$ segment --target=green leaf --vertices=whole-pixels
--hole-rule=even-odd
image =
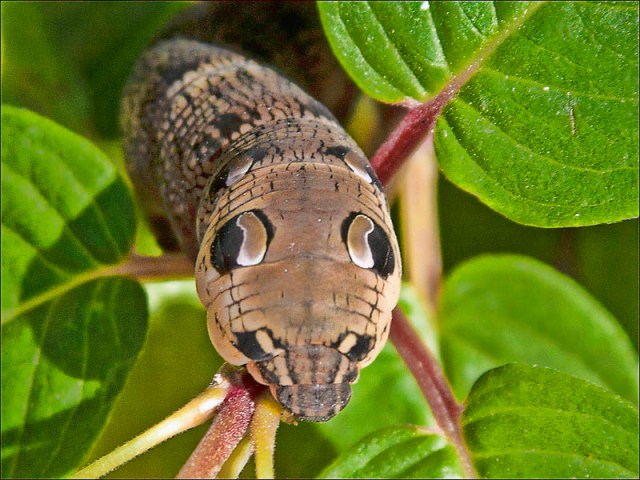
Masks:
[[[638,411],[633,405],[605,389],[568,375],[545,368],[513,364],[496,369],[482,376],[474,386],[467,400],[462,420],[463,433],[474,464],[481,478],[638,478]]]
[[[44,2],[2,4],[3,73],[2,92],[4,102],[28,107],[82,134],[96,133],[111,138],[119,135],[118,114],[122,89],[137,57],[163,24],[181,10],[189,6],[190,2],[133,2],[85,3],[63,2],[55,4]]]
[[[463,471],[454,448],[440,435],[422,427],[406,425],[385,428],[370,435],[339,457],[320,474],[319,478],[463,478]]]
[[[2,255],[1,266],[3,274],[2,291],[2,321],[6,322],[16,317],[19,313],[51,299],[62,292],[94,276],[104,267],[118,262],[129,252],[135,233],[135,221],[131,197],[126,186],[109,160],[93,144],[46,119],[26,110],[2,106]]]
[[[146,297],[138,282],[120,277],[105,277],[106,267],[123,259],[130,249],[135,229],[132,201],[127,188],[112,164],[93,144],[50,121],[24,109],[3,106],[2,113],[2,408],[2,474],[9,477],[54,477],[68,474],[79,465],[103,428],[116,397],[122,387],[144,341],[146,330]]]
[[[145,339],[147,311],[145,294],[138,283],[123,277],[111,277],[91,281],[49,300],[26,312],[2,327],[2,475],[7,478],[59,477],[71,473],[81,462],[104,426],[116,396],[122,387]]]
[[[322,22],[335,54],[363,91],[382,101],[396,102],[409,98],[423,101],[462,83],[463,87],[445,109],[436,123],[435,144],[438,161],[445,174],[457,185],[475,195],[492,208],[519,223],[545,227],[576,226],[608,223],[638,216],[638,3],[616,2],[320,2]]]
[[[519,362],[548,366],[609,388],[629,400],[636,401],[638,392],[637,357],[625,333],[615,319],[581,287],[572,280],[540,262],[526,257],[510,255],[487,255],[467,262],[452,273],[445,283],[440,305],[441,351],[446,373],[458,397],[463,399],[475,380],[486,370],[511,362]]]

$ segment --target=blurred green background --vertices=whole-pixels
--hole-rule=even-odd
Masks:
[[[118,114],[120,93],[135,60],[154,33],[180,10],[190,7],[190,2],[2,2],[2,103],[27,107],[94,141],[122,168]],[[442,253],[445,274],[465,259],[487,252],[511,252],[533,256],[574,277],[618,318],[636,346],[638,342],[638,219],[611,225],[566,229],[538,229],[518,225],[492,211],[441,177],[438,183]],[[195,295],[193,281],[148,284],[152,317],[147,345],[93,455],[104,454],[178,408],[204,388],[221,362],[208,341],[204,312]],[[341,416],[324,425],[281,426],[276,462],[278,477],[313,476],[341,450],[368,432],[384,424],[407,422],[429,423],[420,395],[389,344],[375,365],[365,370],[355,392],[367,398],[367,406],[353,402],[351,419]],[[113,477],[173,476],[206,428],[202,427],[171,440],[116,472]],[[368,420],[374,412],[398,412],[376,424]],[[404,394],[391,396],[395,383]]]

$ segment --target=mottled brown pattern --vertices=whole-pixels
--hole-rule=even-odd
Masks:
[[[392,310],[399,296],[400,256],[383,192],[361,149],[346,134],[326,108],[273,70],[241,55],[216,46],[185,39],[164,40],[147,51],[138,62],[123,99],[123,123],[126,135],[125,150],[132,179],[150,204],[148,211],[164,210],[186,253],[194,258],[198,292],[207,310],[210,336],[218,352],[230,363],[246,366],[256,380],[268,385],[281,404],[299,418],[320,421],[329,419],[344,407],[351,396],[349,384],[357,380],[359,369],[373,361],[387,339]],[[355,265],[350,256],[346,238],[354,239],[350,247],[374,264],[372,268]],[[364,215],[370,228],[350,228],[353,218]]]

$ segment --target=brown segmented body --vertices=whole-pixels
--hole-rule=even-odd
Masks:
[[[373,361],[387,339],[392,310],[399,296],[400,257],[384,194],[366,158],[325,107],[271,69],[241,55],[216,46],[182,38],[159,42],[139,59],[122,101],[126,156],[131,177],[153,208],[162,205],[185,252],[195,260],[197,291],[207,310],[209,333],[213,343],[226,362],[246,366],[257,381],[269,385],[275,398],[298,418],[320,421],[329,419],[346,405],[360,369]]]

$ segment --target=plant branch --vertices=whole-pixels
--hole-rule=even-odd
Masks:
[[[193,277],[194,273],[194,263],[187,258],[187,256],[181,253],[170,253],[159,256],[142,256],[132,253],[127,258],[125,262],[119,265],[106,269],[105,274],[110,275],[127,275],[135,278],[141,281],[150,280],[172,279]]]
[[[217,478],[238,478],[240,474],[254,453],[253,444],[249,435],[246,435],[233,451],[228,459],[223,465],[217,475]]]
[[[462,411],[462,406],[457,402],[437,360],[428,350],[407,319],[400,309],[396,308],[393,313],[390,335],[391,340],[416,380],[431,409],[438,424],[455,449],[460,459],[467,478],[478,478],[472,465],[469,453],[464,442],[460,428],[460,418]]]
[[[415,192],[404,197],[406,204],[406,216],[413,223],[416,219],[416,209],[423,214],[418,224],[407,226],[406,250],[408,255],[409,279],[417,282],[417,286],[432,313],[436,311],[442,272],[439,236],[437,200],[437,166],[433,145],[433,131],[438,115],[475,71],[478,66],[474,64],[451,81],[443,91],[428,102],[412,107],[375,154],[371,163],[382,183],[386,184],[405,161],[410,158],[420,175],[412,175],[406,181]],[[466,477],[472,479],[477,477],[461,432],[460,420],[463,408],[457,401],[436,358],[433,356],[400,309],[396,307],[393,312],[390,339],[417,382],[431,409],[437,423],[456,451],[460,460]],[[419,181],[423,181],[422,185],[415,185]]]
[[[251,418],[254,411],[254,402],[248,391],[234,386],[231,391],[209,429],[178,474],[176,478],[215,478],[222,467],[233,451],[247,433]]]
[[[442,277],[442,268],[438,222],[438,206],[437,197],[438,167],[436,162],[432,135],[429,135],[409,158],[407,168],[400,181],[401,190],[400,194],[403,262],[405,276],[416,289],[429,308],[431,318],[435,315]]]
[[[267,478],[274,478],[274,463],[275,439],[277,430],[283,413],[283,409],[276,402],[268,390],[265,390],[258,400],[255,413],[250,426],[251,436],[255,451],[256,478],[260,479]]]
[[[211,426],[189,458],[180,470],[176,478],[215,478],[241,441],[246,437],[255,409],[256,399],[266,388],[262,385],[257,384],[244,368],[224,364],[220,371],[221,375],[231,383],[231,388]]]
[[[386,184],[417,147],[421,144],[426,136],[432,132],[437,118],[444,107],[453,97],[456,91],[446,89],[429,101],[412,108],[409,111],[394,129],[385,141],[378,149],[371,160],[371,164],[382,184]]]

